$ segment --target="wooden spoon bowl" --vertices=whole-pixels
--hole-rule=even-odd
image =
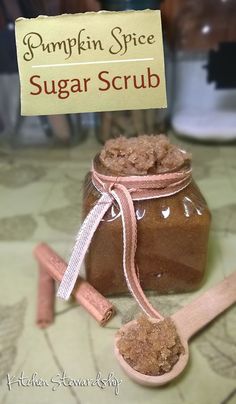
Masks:
[[[159,376],[151,376],[143,374],[135,370],[128,364],[120,353],[117,346],[120,336],[120,331],[124,331],[136,323],[136,319],[124,325],[115,336],[115,348],[114,346],[115,355],[121,366],[125,372],[131,379],[140,384],[148,386],[160,386],[165,384],[176,378],[183,371],[187,364],[189,357],[188,341],[192,336],[226,309],[236,302],[236,272],[234,272],[217,285],[207,291],[201,296],[175,313],[171,318],[175,324],[179,336],[185,352],[181,354],[178,361],[169,372]],[[161,321],[156,319],[151,319],[152,322],[156,322]]]
[[[184,353],[180,355],[178,362],[174,365],[171,371],[162,375],[158,376],[152,376],[143,374],[139,372],[134,369],[128,364],[120,353],[117,345],[120,338],[120,332],[125,331],[131,326],[132,326],[136,323],[136,319],[123,326],[115,336],[115,341],[114,352],[117,359],[125,373],[134,381],[142,385],[149,386],[160,386],[165,384],[172,380],[176,377],[183,371],[186,366],[189,359],[189,350],[188,345],[185,340],[181,338],[181,336],[178,331],[181,342],[184,348]],[[160,320],[151,319],[152,322],[159,322]]]

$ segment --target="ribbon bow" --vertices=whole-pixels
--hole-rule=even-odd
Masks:
[[[143,311],[149,316],[161,319],[162,318],[152,306],[147,299],[141,287],[136,273],[135,256],[137,245],[137,227],[135,211],[133,201],[159,198],[173,195],[179,192],[188,186],[191,181],[191,168],[186,168],[177,172],[158,174],[157,175],[116,177],[101,174],[92,167],[92,182],[101,195],[96,204],[90,211],[83,223],[77,235],[75,244],[67,267],[57,293],[58,297],[67,300],[71,294],[80,271],[81,265],[94,233],[105,214],[116,200],[121,213],[123,234],[123,269],[127,285],[131,293]]]

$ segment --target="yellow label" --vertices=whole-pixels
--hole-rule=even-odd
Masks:
[[[42,115],[68,113],[158,108],[166,107],[166,94],[162,35],[160,11],[152,10],[142,11],[105,12],[64,15],[52,17],[43,16],[33,19],[27,19],[21,18],[16,21],[16,33],[17,53],[21,86],[21,115]]]

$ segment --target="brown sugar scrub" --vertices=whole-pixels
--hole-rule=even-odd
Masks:
[[[185,164],[190,162],[191,154],[181,152],[178,147],[170,143],[169,139],[164,135],[154,136],[156,135],[142,135],[138,137],[128,139],[124,137],[108,140],[100,153],[99,160],[102,165],[110,174],[117,175],[118,173],[123,176],[128,175],[143,175],[168,172],[169,171],[178,169]]]
[[[169,318],[164,319],[163,321],[155,322],[150,321],[147,316],[141,315],[127,330],[119,332],[119,338],[117,344],[120,353],[128,364],[135,370],[145,375],[156,376],[169,372],[178,361],[181,354],[184,354],[184,348],[177,333],[174,322]]]
[[[210,213],[205,200],[193,179],[190,179],[190,183],[183,189],[173,195],[149,199],[133,201],[137,225],[137,248],[135,256],[135,261],[141,286],[145,290],[153,290],[163,294],[172,293],[189,292],[199,287],[204,276],[206,263],[208,238],[210,223]],[[167,137],[163,135],[144,135],[136,138],[127,139],[123,137],[107,141],[101,152],[94,160],[94,166],[96,171],[104,175],[114,176],[115,180],[119,177],[160,175],[178,172],[191,168],[191,155],[172,145]],[[86,276],[89,282],[103,295],[119,294],[128,291],[123,271],[123,239],[121,213],[115,202],[109,209],[103,218],[94,234],[85,259]],[[83,207],[83,216],[87,215],[96,203],[101,195],[92,182],[92,174],[88,173],[85,181]]]

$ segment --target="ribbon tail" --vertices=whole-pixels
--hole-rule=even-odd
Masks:
[[[85,219],[77,235],[75,244],[73,248],[72,254],[69,261],[68,266],[64,274],[57,293],[57,297],[62,298],[60,299],[68,300],[72,292],[81,268],[82,263],[87,250],[91,242],[93,236],[97,228],[103,217],[111,205],[112,205],[113,199],[108,193],[103,193],[99,200],[89,213]]]
[[[163,318],[151,304],[146,297],[139,282],[136,272],[135,263],[135,256],[137,245],[137,228],[136,217],[133,203],[131,195],[125,187],[121,185],[116,185],[116,189],[111,192],[114,197],[118,203],[120,208],[122,220],[123,234],[123,267],[124,273],[126,280],[127,285],[131,293],[140,307],[148,316],[153,317],[157,319],[162,320]]]

